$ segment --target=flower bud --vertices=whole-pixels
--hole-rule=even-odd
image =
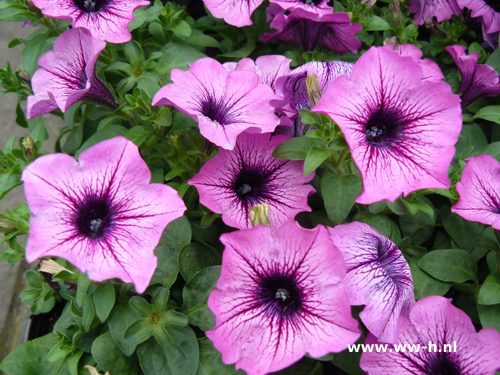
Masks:
[[[378,0],[364,0],[360,3],[362,4],[366,4],[370,7],[369,8],[373,7],[373,6],[376,2]]]
[[[251,222],[254,227],[260,224],[267,225],[265,226],[271,227],[268,217],[269,213],[269,205],[266,201],[266,203],[254,205],[251,209],[249,213],[249,218]]]
[[[12,220],[5,217],[1,217],[0,215],[0,232],[4,233],[13,232],[17,230],[18,229],[17,226],[16,222]]]
[[[20,69],[18,73],[20,78],[27,83],[30,83],[31,79],[30,75],[23,69]]]
[[[311,104],[312,107],[316,105],[316,104],[321,98],[323,94],[319,85],[319,81],[318,77],[314,74],[312,74],[307,76],[306,81],[307,91],[307,95]]]
[[[30,12],[40,12],[40,11],[34,4],[31,0],[26,0],[25,3],[26,6]]]
[[[402,26],[402,22],[400,6],[399,0],[391,0],[390,5],[389,3],[389,8],[394,20],[396,27],[400,27]]]
[[[23,139],[22,144],[24,151],[24,155],[29,162],[33,161],[36,155],[37,149],[36,150],[36,145],[35,143],[31,137],[27,137]]]
[[[97,369],[90,365],[85,365],[84,367],[89,371],[90,375],[100,375],[100,374],[97,370]],[[110,375],[109,371],[104,374],[105,375]]]
[[[391,37],[384,39],[383,44],[384,46],[390,44],[395,44],[394,49],[395,50],[397,50],[397,44],[396,46],[397,40],[397,36],[392,36],[394,37]]]
[[[428,17],[425,17],[424,22],[426,28],[430,29],[440,35],[446,38],[447,34],[443,27],[436,21]]]
[[[40,265],[39,272],[45,272],[50,274],[55,275],[62,271],[66,271],[70,273],[74,273],[73,272],[66,268],[62,266],[58,263],[53,260],[49,259],[45,259],[41,260]]]

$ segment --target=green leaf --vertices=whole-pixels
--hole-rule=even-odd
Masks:
[[[75,157],[78,158],[81,153],[92,146],[103,141],[119,136],[123,136],[127,133],[127,129],[121,126],[117,125],[110,125],[105,131],[93,134],[90,138],[85,141],[75,154]]]
[[[128,356],[132,355],[136,348],[136,345],[129,342],[130,341],[125,340],[124,335],[126,331],[139,317],[135,310],[131,308],[127,302],[123,302],[115,306],[108,320],[108,325],[111,333],[116,343],[125,355]]]
[[[83,305],[86,299],[87,295],[87,291],[90,284],[90,280],[87,274],[85,273],[81,273],[78,280],[78,287],[77,291],[76,300],[77,305],[81,308]]]
[[[235,375],[242,372],[236,370],[234,365],[227,365],[222,362],[221,358],[221,354],[213,345],[212,341],[205,337],[198,340],[199,350],[199,364],[198,369],[196,375]]]
[[[486,64],[491,66],[492,67],[496,70],[499,75],[500,73],[500,50],[498,49],[492,53],[486,62]]]
[[[224,57],[234,59],[240,59],[248,56],[252,53],[255,48],[255,44],[252,40],[248,40],[247,44],[241,48],[234,51],[219,55],[216,57]]]
[[[333,154],[333,150],[319,148],[314,145],[309,151],[306,157],[304,164],[304,176],[307,176],[317,169],[321,164]]]
[[[162,3],[157,0],[153,6],[146,7],[142,7],[135,10],[133,14],[135,21],[130,22],[128,26],[129,30],[131,31],[136,29],[143,25],[144,23],[148,23],[154,21],[162,12],[164,8]]]
[[[473,152],[462,156],[468,156],[472,154],[477,154],[478,151],[483,149],[488,146],[488,142],[486,137],[482,129],[478,125],[474,123],[468,124],[463,124],[459,139],[455,146],[456,150],[456,155],[460,155],[467,150],[471,150]]]
[[[435,222],[434,215],[430,216],[428,212],[427,213],[422,210],[418,210],[415,214],[409,213],[399,216],[399,223],[404,237],[409,238],[412,244],[419,245],[426,241],[432,234],[434,230]],[[432,204],[426,197],[421,197],[418,202],[424,204],[432,210]]]
[[[316,124],[319,122],[318,115],[314,113],[307,109],[303,108],[304,109],[300,109],[299,113],[301,118],[301,122],[305,124]]]
[[[86,298],[82,308],[82,319],[81,324],[84,329],[87,333],[90,329],[95,316],[95,310],[91,295],[87,295],[87,298]]]
[[[54,362],[49,362],[47,359],[48,352],[57,344],[57,336],[52,333],[47,335],[25,343],[18,347],[5,358],[0,365],[0,369],[6,373],[13,375],[69,375],[69,371],[59,371],[63,365],[64,359]]]
[[[139,147],[152,133],[152,129],[149,128],[145,126],[136,126],[126,132],[124,136],[126,138],[132,141],[135,145]]]
[[[123,51],[127,59],[133,67],[137,70],[141,69],[141,68],[145,62],[144,53],[140,44],[137,41],[133,40],[129,42],[122,45]]]
[[[321,185],[321,190],[324,200],[326,210],[329,218],[336,224],[342,223],[347,217],[354,203],[355,198],[360,194],[362,186],[360,178],[355,175],[338,175],[328,169],[323,175]]]
[[[172,69],[176,68],[182,70],[187,70],[188,68],[187,63],[192,63],[207,56],[194,48],[184,44],[173,42],[160,49],[163,54],[161,58],[157,60],[158,64],[156,68],[152,70],[161,75],[165,74],[169,76]]]
[[[461,249],[469,252],[473,249],[476,238],[480,237],[484,226],[482,224],[465,220],[460,216],[450,211],[446,206],[441,211],[441,218],[444,228]]]
[[[487,106],[482,108],[474,115],[474,119],[479,118],[500,124],[500,105],[494,105],[490,106]]]
[[[187,218],[185,216],[171,222],[165,229],[158,245],[155,250],[155,254],[158,258],[158,264],[150,284],[161,284],[168,289],[173,284],[177,277],[179,271],[178,258],[178,254],[181,248],[191,242],[191,227]]]
[[[484,154],[488,154],[492,156],[499,161],[500,161],[500,142],[492,142],[494,143],[490,143],[485,149],[483,149],[481,153]]]
[[[170,29],[176,34],[182,37],[189,37],[191,34],[191,28],[189,24],[186,21],[182,20],[174,27]]]
[[[221,266],[212,266],[199,272],[187,282],[183,290],[183,303],[182,310],[185,315],[188,316],[190,323],[198,326],[203,329],[207,330],[213,328],[213,314],[210,314],[210,311],[198,311],[201,309],[206,309],[207,300],[210,294],[215,288],[220,275]]]
[[[464,282],[470,280],[477,281],[477,264],[474,258],[468,253],[466,251],[454,249],[447,250],[434,250],[424,255],[417,263],[420,268],[432,276],[439,280],[449,282]]]
[[[381,18],[377,16],[373,15],[369,15],[361,21],[362,27],[363,27],[363,31],[378,31],[389,30],[390,26],[388,22]]]
[[[492,305],[484,305],[478,304],[477,308],[481,324],[484,328],[489,327],[493,328],[500,332],[500,304]]]
[[[204,246],[196,243],[191,243],[181,249],[179,253],[178,259],[181,275],[187,283],[197,272],[209,267],[221,264],[221,256],[215,249],[207,245]]]
[[[415,298],[417,300],[433,295],[438,295],[442,296],[446,294],[452,285],[452,283],[443,282],[434,278],[428,274],[422,271],[418,266],[416,257],[414,257],[410,260],[409,264],[412,276]]]
[[[38,66],[38,60],[44,50],[45,45],[48,35],[48,30],[45,30],[42,32],[34,34],[26,45],[21,55],[23,63],[23,67],[30,76],[32,77]]]
[[[29,286],[33,287],[34,288],[41,289],[44,282],[44,278],[43,277],[40,273],[33,270],[28,270],[25,274],[25,278]]]
[[[110,332],[108,331],[97,338],[92,346],[92,355],[101,369],[104,371],[109,371],[114,375],[140,375],[140,370],[136,355],[128,357],[123,354],[115,342]]]
[[[150,317],[153,313],[153,307],[146,300],[141,297],[137,296],[135,296],[130,299],[129,303],[132,308],[136,310],[143,319],[149,319]]]
[[[99,284],[93,295],[93,300],[95,308],[96,314],[100,320],[100,321],[104,323],[108,317],[115,303],[115,291],[112,282],[107,282]]]
[[[83,124],[82,124],[78,126],[77,126],[72,130],[67,139],[63,147],[63,151],[66,153],[70,154],[74,154],[78,149],[81,145],[83,140]]]
[[[305,160],[309,152],[312,147],[324,148],[325,146],[324,142],[321,140],[313,138],[301,137],[297,137],[286,141],[277,146],[272,155],[275,158],[285,159],[292,160]]]
[[[151,338],[147,341],[143,343],[137,348],[140,364],[145,375],[179,375],[196,374],[199,361],[199,351],[196,336],[190,327],[170,326],[167,331],[172,340],[172,344],[167,348],[158,344],[156,339]]]
[[[153,327],[151,323],[147,320],[137,320],[129,326],[124,334],[125,340],[131,344],[138,345],[147,340],[153,335]],[[160,329],[164,329],[161,326]]]
[[[500,304],[500,272],[496,272],[490,274],[486,279],[483,284],[479,292],[477,303],[484,305],[489,305]]]

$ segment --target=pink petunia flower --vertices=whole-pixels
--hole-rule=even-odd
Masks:
[[[412,44],[398,44],[397,46],[396,47],[394,43],[383,46],[398,53],[402,56],[409,56],[413,58],[421,67],[423,71],[423,75],[422,79],[427,80],[440,81],[444,79],[443,74],[437,63],[427,58],[422,60],[422,52],[419,48]]]
[[[307,11],[312,13],[325,14],[333,14],[333,7],[327,5],[331,0],[270,0],[271,4],[275,3],[282,7],[285,11],[292,11],[295,9],[303,9]]]
[[[408,315],[410,308],[414,302],[413,286],[410,268],[400,251],[393,242],[386,237],[379,234],[377,230],[364,223],[355,222],[348,224],[342,224],[328,230],[335,245],[342,253],[346,262],[347,274],[344,280],[351,305],[366,305],[359,315],[361,319],[370,332],[382,342],[396,343],[398,336],[398,325],[400,314]]]
[[[450,209],[467,220],[492,225],[494,229],[500,230],[500,164],[492,155],[476,155],[465,160],[467,163],[462,174],[461,181],[457,183],[456,188],[460,196],[459,201]]]
[[[163,231],[169,222],[182,216],[186,208],[182,200],[174,189],[162,184],[149,184],[151,173],[135,145],[124,137],[118,137],[100,143],[82,152],[78,162],[71,156],[63,154],[52,154],[41,157],[27,167],[22,176],[28,205],[33,214],[26,249],[26,259],[30,263],[43,256],[56,256],[66,259],[82,272],[87,272],[90,279],[98,282],[117,277],[127,283],[133,283],[138,293],[145,291],[157,266],[157,259],[154,253]]]
[[[132,37],[127,25],[135,19],[133,15],[134,10],[150,4],[149,1],[141,0],[32,0],[35,6],[40,9],[45,16],[60,19],[72,21],[72,28],[81,28],[89,33],[92,37],[114,43],[124,43],[130,41]]]
[[[468,106],[481,97],[491,97],[500,94],[500,78],[495,69],[488,65],[480,64],[476,64],[481,55],[474,53],[465,54],[466,47],[459,45],[455,45],[444,48],[453,58],[462,76],[462,81],[458,92],[461,96],[463,109]]]
[[[412,0],[409,6],[410,12],[415,14],[414,20],[417,25],[423,25],[426,18],[431,18],[436,17],[439,23],[445,20],[451,19],[452,15],[460,15],[462,12],[462,7],[457,4],[457,0]]]
[[[230,72],[214,59],[208,58],[203,58],[190,65],[190,69],[186,72],[176,69],[172,70],[171,78],[174,83],[165,86],[153,97],[153,105],[172,105],[180,111],[198,122],[200,131],[203,136],[220,147],[231,150],[234,148],[237,136],[246,130],[253,133],[264,133],[274,131],[279,122],[279,118],[274,113],[274,109],[269,103],[274,97],[274,92],[268,85],[260,83],[260,78],[256,73],[245,70]]]
[[[330,116],[340,127],[350,148],[353,159],[360,171],[363,181],[363,190],[356,200],[357,203],[368,204],[382,200],[393,201],[402,194],[407,195],[416,190],[427,188],[449,188],[448,168],[455,152],[454,145],[458,139],[462,123],[460,100],[458,96],[452,94],[450,86],[444,82],[423,79],[422,67],[411,57],[406,57],[382,47],[371,47],[356,63],[351,73],[351,79],[342,75],[331,84],[313,110]]]
[[[260,225],[252,229],[223,234],[220,239],[225,246],[220,279],[208,300],[208,306],[215,315],[216,323],[215,328],[205,333],[222,354],[222,359],[225,364],[236,363],[236,369],[243,369],[250,375],[260,375],[280,370],[298,361],[307,353],[314,357],[320,357],[332,352],[341,352],[360,337],[357,321],[352,318],[345,287],[341,281],[345,274],[345,265],[340,251],[336,249],[325,228],[321,225],[313,229],[303,229],[295,222],[289,221],[276,230]]]
[[[409,318],[402,316],[400,320],[400,332],[397,344],[401,347],[406,344],[406,350],[397,350],[390,345],[385,352],[381,351],[365,352],[361,355],[360,366],[369,375],[494,375],[496,371],[500,370],[500,358],[497,351],[500,346],[500,333],[492,328],[485,328],[476,333],[474,326],[467,314],[451,304],[451,300],[438,296],[430,296],[416,302],[410,311]],[[365,345],[378,345],[377,339],[370,333],[365,340]]]
[[[471,17],[482,17],[482,20],[485,26],[486,33],[494,33],[500,31],[500,2],[497,0],[457,0],[458,4],[461,8],[467,8],[471,10]]]
[[[282,135],[272,137],[268,134],[253,134],[243,133],[238,138],[235,149],[231,151],[221,149],[219,155],[206,163],[202,168],[199,174],[195,175],[188,183],[196,187],[200,195],[200,202],[214,212],[222,214],[222,219],[227,225],[242,229],[251,228],[252,224],[249,218],[250,209],[255,205],[267,202],[270,206],[269,213],[269,220],[272,227],[278,227],[285,222],[293,219],[300,212],[311,210],[307,203],[307,197],[315,192],[314,188],[307,184],[314,176],[314,172],[305,177],[303,173],[304,162],[273,158],[272,153],[277,146],[290,138]]]
[[[312,13],[303,9],[297,8],[292,11],[288,16],[283,13],[277,15],[270,26],[278,31],[273,34],[265,34],[263,38],[264,42],[274,39],[290,44],[299,44],[303,51],[313,51],[318,45],[322,48],[338,52],[342,54],[348,52],[356,53],[362,44],[354,35],[362,30],[361,24],[351,24],[349,14],[341,12],[341,13],[324,14]]]
[[[247,26],[253,24],[251,16],[254,11],[264,0],[203,0],[205,5],[213,16],[217,18],[222,18],[226,22],[231,25],[239,27]]]
[[[48,51],[42,55],[38,61],[40,67],[34,74],[31,80],[34,94],[27,98],[27,118],[30,119],[43,114],[48,113],[58,108],[65,112],[75,103],[79,101],[86,101],[114,109],[119,108],[116,100],[105,84],[95,75],[95,68],[98,57],[107,44],[101,40],[95,39],[78,29],[69,29],[57,38],[54,44],[53,51]]]

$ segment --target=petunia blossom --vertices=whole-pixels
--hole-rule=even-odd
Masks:
[[[418,25],[423,25],[426,18],[431,18],[436,17],[439,23],[445,20],[451,19],[452,15],[461,15],[463,7],[460,7],[456,0],[412,0],[409,6],[410,13],[415,13],[414,21]]]
[[[465,160],[467,164],[463,170],[461,180],[457,183],[456,188],[460,196],[459,201],[450,209],[467,220],[492,225],[494,229],[500,230],[500,164],[492,155],[476,155]]]
[[[306,79],[308,75],[315,74],[318,78],[321,91],[324,92],[331,82],[341,75],[345,75],[349,77],[354,64],[340,61],[335,61],[331,62],[309,62],[295,69],[291,72],[278,78],[275,85],[277,94],[280,99],[270,102],[279,108],[279,112],[283,114],[285,118],[289,118],[292,120],[288,126],[279,126],[276,131],[277,134],[289,135],[293,137],[302,136],[305,125],[300,119],[298,115],[300,109],[311,109],[312,106],[307,95],[307,90]]]
[[[286,11],[292,11],[295,9],[303,9],[307,11],[312,13],[325,14],[332,14],[334,10],[333,7],[327,5],[331,0],[270,0],[271,4],[275,3],[282,7]]]
[[[357,203],[368,204],[382,200],[393,201],[403,194],[407,195],[416,190],[428,188],[449,188],[448,168],[455,152],[454,146],[460,134],[462,122],[461,110],[459,97],[452,94],[450,86],[443,81],[423,80],[423,68],[410,56],[402,56],[397,53],[382,47],[371,47],[356,63],[351,73],[351,78],[341,76],[331,83],[313,110],[330,116],[340,127],[350,148],[353,159],[362,176],[363,186],[361,193],[356,199]]]
[[[313,229],[303,229],[295,222],[291,221],[276,230],[260,225],[251,229],[223,234],[220,239],[224,246],[221,275],[214,290],[208,300],[208,306],[215,315],[215,328],[205,333],[222,354],[222,359],[225,364],[236,363],[236,368],[245,370],[248,375],[260,375],[281,370],[300,360],[307,353],[314,357],[320,357],[332,352],[340,352],[356,341],[360,334],[357,321],[352,318],[346,291],[342,279],[345,275],[345,265],[340,251],[336,249],[325,228],[320,225]]]
[[[58,108],[65,112],[75,103],[79,101],[85,101],[116,109],[118,105],[113,95],[106,86],[95,74],[95,66],[100,53],[104,50],[106,43],[100,40],[95,39],[78,29],[69,29],[57,38],[52,51],[48,51],[42,55],[38,61],[39,67],[33,76],[31,81],[34,94],[27,98],[27,118],[30,119],[43,114],[48,113]]]
[[[499,45],[499,41],[500,31],[489,33],[486,31],[486,27],[484,23],[484,22],[481,21],[482,31],[484,41],[494,50],[498,49]]]
[[[200,131],[203,136],[220,147],[231,150],[234,148],[237,136],[244,131],[258,133],[273,132],[280,120],[274,113],[274,109],[269,102],[275,97],[272,88],[265,84],[260,83],[260,77],[255,73],[247,70],[229,71],[216,60],[209,58],[203,58],[190,65],[190,69],[186,72],[174,68],[171,73],[171,78],[174,83],[165,86],[153,97],[153,105],[172,105],[180,111],[198,122]]]
[[[484,28],[487,33],[494,33],[500,31],[500,3],[496,0],[457,0],[458,4],[461,8],[467,8],[471,10],[471,17],[481,17],[485,27]]]
[[[458,92],[461,96],[462,102],[462,107],[467,107],[476,100],[482,97],[490,97],[500,94],[500,78],[495,69],[488,65],[480,64],[476,64],[481,55],[474,53],[465,54],[466,47],[459,45],[445,47],[453,58],[462,76],[462,81]]]
[[[217,18],[222,18],[226,22],[231,25],[239,27],[248,26],[253,24],[251,17],[252,14],[255,10],[264,0],[203,0],[205,5],[213,16]]]
[[[328,230],[335,245],[342,253],[346,262],[347,274],[344,280],[351,305],[366,305],[359,315],[361,319],[370,332],[382,342],[395,343],[398,337],[398,325],[400,314],[408,315],[410,308],[414,302],[413,286],[410,268],[400,251],[393,242],[386,237],[379,234],[377,230],[366,224],[357,222],[342,224]]]
[[[304,162],[272,158],[272,153],[276,147],[290,137],[280,135],[272,137],[268,134],[253,134],[243,133],[238,138],[235,149],[231,151],[221,149],[219,155],[206,163],[202,168],[199,174],[195,175],[188,183],[196,187],[200,195],[200,202],[214,212],[222,214],[222,219],[227,225],[237,228],[244,229],[253,227],[249,218],[250,209],[255,205],[267,202],[269,206],[269,221],[272,227],[278,227],[285,222],[293,219],[300,212],[311,210],[307,203],[307,197],[315,192],[314,188],[306,183],[312,180],[314,173],[304,177],[303,170]]]
[[[467,314],[458,308],[452,305],[451,300],[438,296],[430,296],[417,301],[413,306],[409,314],[409,318],[402,316],[400,320],[400,333],[397,344],[400,348],[406,345],[406,350],[398,349],[389,346],[383,351],[363,352],[360,362],[360,367],[369,375],[494,375],[496,371],[500,370],[500,358],[497,351],[500,346],[500,333],[493,328],[485,328],[476,333],[474,326]],[[365,340],[365,345],[379,345],[374,336],[370,333]]]
[[[263,38],[264,42],[274,39],[285,42],[289,44],[299,44],[303,51],[313,51],[317,46],[326,49],[341,53],[351,52],[355,54],[362,44],[354,35],[362,30],[361,24],[351,24],[349,14],[344,12],[328,14],[322,14],[312,13],[299,8],[293,10],[288,16],[283,13],[277,15],[270,26],[278,31],[273,34],[265,34]]]
[[[393,43],[383,46],[398,53],[402,56],[409,56],[413,58],[421,67],[423,71],[423,75],[422,79],[427,80],[441,81],[444,77],[442,72],[437,63],[427,58],[422,60],[422,50],[416,46],[412,44],[398,44],[397,46]]]
[[[26,250],[26,259],[30,263],[41,257],[56,256],[66,259],[82,272],[87,272],[90,279],[98,282],[117,277],[127,283],[133,283],[138,293],[145,291],[157,266],[157,259],[154,252],[164,229],[169,222],[182,216],[186,208],[182,200],[174,189],[162,184],[149,184],[151,173],[135,145],[124,137],[117,137],[98,144],[82,152],[78,162],[71,156],[63,154],[52,154],[41,157],[27,167],[22,176],[28,205],[33,215],[30,220],[30,228]]]
[[[135,19],[133,15],[134,10],[150,4],[149,1],[141,0],[32,0],[35,6],[40,9],[45,16],[65,20],[72,21],[72,28],[80,28],[88,32],[92,37],[114,43],[124,43],[130,41],[132,37],[127,25]]]

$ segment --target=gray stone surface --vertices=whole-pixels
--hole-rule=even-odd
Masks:
[[[21,63],[21,53],[23,48],[22,44],[10,49],[7,46],[10,41],[15,38],[25,38],[35,30],[30,26],[22,27],[17,23],[0,21],[0,68],[5,68],[8,60],[15,71]],[[29,130],[22,128],[16,124],[15,120],[16,116],[15,111],[17,103],[17,94],[10,93],[0,97],[0,148],[3,149],[8,139],[14,135],[23,136],[29,136]],[[4,301],[0,305],[0,329],[3,327],[11,298],[14,281],[17,269],[17,266],[12,267],[5,262],[0,262],[0,301]],[[4,206],[13,209],[25,202],[24,194],[22,186],[13,190],[2,199],[0,203],[0,212],[4,212]],[[45,146],[44,149],[51,151],[59,129],[64,125],[59,118],[52,116],[47,116],[46,127],[50,137]],[[29,309],[25,307],[24,318],[18,341],[18,346],[21,342],[26,319],[29,315]]]

